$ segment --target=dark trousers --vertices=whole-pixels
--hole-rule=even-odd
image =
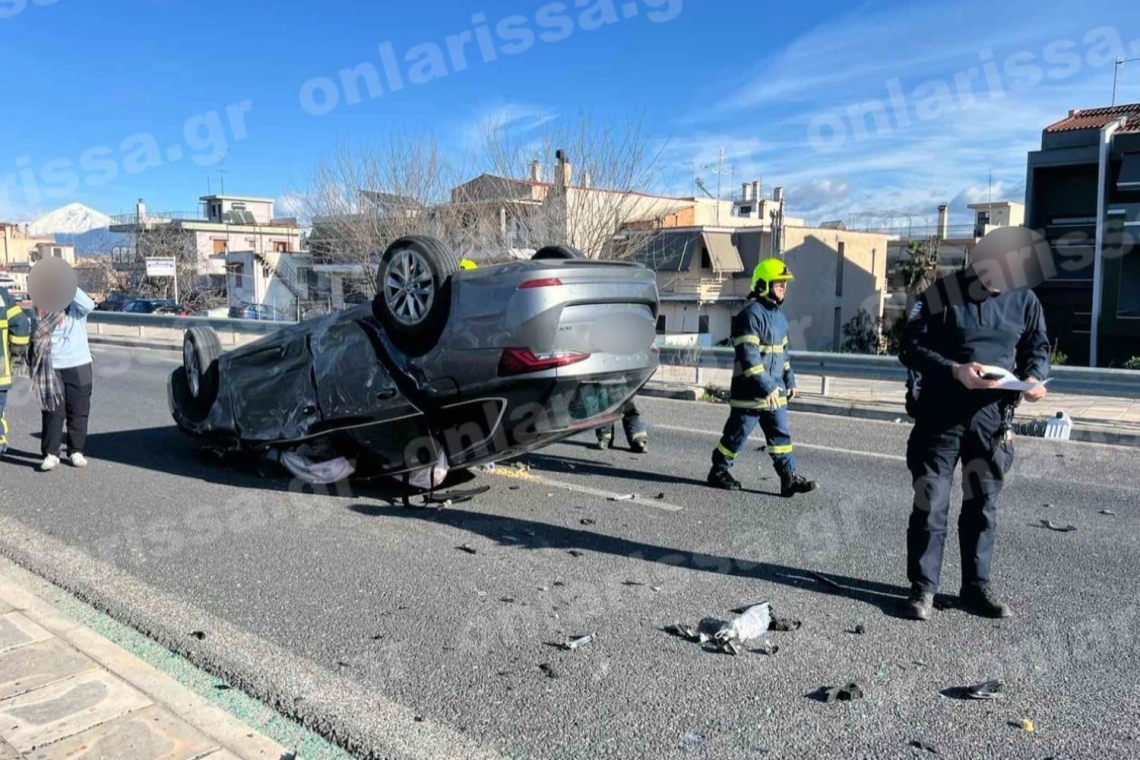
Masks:
[[[778,474],[794,472],[796,465],[787,409],[782,406],[776,410],[732,408],[720,441],[712,455],[713,466],[730,469],[743,446],[758,424],[761,428],[766,438],[767,450]]]
[[[42,411],[42,429],[41,452],[43,456],[53,455],[59,457],[63,442],[63,430],[65,422],[67,426],[67,445],[68,455],[84,451],[86,440],[93,383],[93,376],[91,363],[81,366],[56,371],[56,376],[64,391],[64,402],[53,411]]]
[[[962,566],[962,588],[984,588],[990,585],[992,557],[996,533],[997,499],[1014,458],[1013,442],[999,432],[1002,420],[998,405],[992,404],[957,421],[941,413],[930,419],[917,419],[907,446],[907,463],[913,479],[914,499],[907,535],[909,581],[929,592],[935,592],[939,585],[947,527],[950,497],[956,465],[962,463],[963,504],[958,522],[958,534]]]
[[[622,406],[623,417],[622,421],[623,431],[630,446],[637,440],[647,438],[647,427],[642,419],[633,399]],[[599,441],[613,439],[616,431],[612,423],[609,427],[597,428],[597,437]]]

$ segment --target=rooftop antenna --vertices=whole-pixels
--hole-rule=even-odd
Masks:
[[[225,195],[224,184],[224,163],[226,155],[226,151],[222,150],[218,155],[220,163],[219,173],[220,177],[220,194]]]
[[[992,169],[989,172],[989,182],[987,199],[987,203],[992,203]]]
[[[1111,105],[1115,107],[1118,74],[1123,65],[1128,62],[1140,61],[1140,57],[1135,57],[1126,59],[1123,57],[1118,57],[1115,62],[1112,101]]]

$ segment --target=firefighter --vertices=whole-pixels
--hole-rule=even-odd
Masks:
[[[5,414],[8,392],[12,384],[14,358],[26,359],[31,331],[31,323],[27,316],[5,288],[0,288],[0,457],[6,453],[9,443],[8,439],[9,427]]]
[[[624,433],[631,450],[636,453],[646,453],[648,449],[648,435],[646,426],[632,398],[622,408],[623,415],[622,424]],[[615,434],[615,426],[612,422],[610,426],[597,429],[597,448],[603,450],[611,447]]]
[[[915,421],[907,446],[907,462],[913,482],[914,497],[907,533],[907,573],[911,588],[902,612],[911,619],[928,620],[932,613],[935,593],[939,586],[953,477],[958,461],[962,463],[963,503],[957,526],[962,569],[959,606],[978,615],[995,618],[1011,617],[1010,607],[991,592],[991,566],[996,529],[997,499],[1014,459],[1012,424],[1014,411],[1022,399],[1034,402],[1044,398],[1050,365],[1048,341],[1042,306],[1030,288],[1039,277],[1018,261],[1024,258],[1005,253],[1028,245],[1041,248],[1038,257],[1052,257],[1047,243],[1040,247],[1025,229],[1009,228],[1000,234],[990,233],[975,250],[969,268],[942,277],[921,294],[908,316],[898,356],[908,371],[908,406]],[[1011,372],[1029,385],[1027,390],[998,390],[996,380],[985,377],[993,366]]]
[[[795,376],[790,362],[787,320],[781,309],[792,274],[781,259],[770,258],[760,262],[754,269],[748,303],[733,319],[732,334],[736,364],[731,386],[730,414],[719,443],[712,455],[713,466],[706,479],[711,486],[731,490],[741,490],[741,483],[732,476],[731,469],[738,454],[756,425],[760,425],[765,435],[768,452],[781,482],[781,495],[787,497],[816,490],[817,484],[797,474],[797,465],[790,431],[787,404],[795,395]]]

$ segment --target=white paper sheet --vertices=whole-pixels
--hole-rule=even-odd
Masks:
[[[981,373],[985,374],[1001,375],[996,387],[1001,390],[1022,391],[1027,391],[1032,389],[1035,384],[1018,379],[1015,375],[1001,367],[989,365],[984,365]],[[1046,379],[1042,384],[1047,384],[1050,379]]]

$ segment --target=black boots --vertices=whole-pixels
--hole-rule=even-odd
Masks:
[[[907,617],[911,619],[924,621],[929,619],[933,611],[934,597],[933,593],[925,591],[920,586],[913,586],[906,602],[903,607],[903,614]]]
[[[722,489],[736,491],[742,489],[742,484],[733,477],[727,468],[717,466],[713,466],[707,477],[707,481],[711,486]]]
[[[992,618],[1007,618],[1013,616],[1009,606],[997,599],[989,588],[980,588],[973,586],[961,589],[959,596],[959,605],[961,609],[983,617]]]
[[[807,493],[813,491],[818,487],[815,481],[810,481],[792,471],[780,472],[781,486],[781,495],[784,497],[790,497],[800,493]]]

